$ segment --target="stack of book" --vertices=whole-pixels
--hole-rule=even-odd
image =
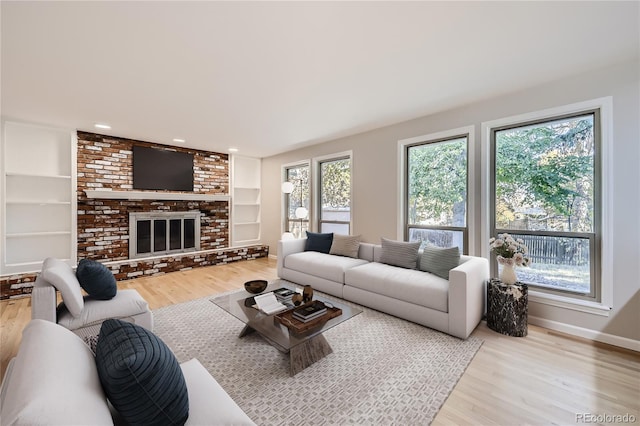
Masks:
[[[290,305],[294,304],[292,302],[292,297],[297,293],[294,291],[283,287],[273,291],[278,301],[284,304]]]
[[[324,315],[327,311],[326,307],[323,302],[317,301],[313,301],[308,304],[295,309],[294,310],[292,316],[296,319],[300,321],[305,323],[320,317]]]

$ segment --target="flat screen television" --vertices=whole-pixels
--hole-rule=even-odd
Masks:
[[[148,147],[133,145],[133,189],[184,191],[193,191],[194,178],[193,169],[193,162],[194,158],[193,154],[159,149]]]

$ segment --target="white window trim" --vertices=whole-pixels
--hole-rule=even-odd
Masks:
[[[596,302],[581,300],[567,296],[562,296],[529,289],[529,296],[531,301],[552,306],[570,309],[597,315],[608,316],[613,304],[613,225],[612,221],[613,203],[612,197],[614,184],[613,179],[613,119],[612,115],[613,107],[612,97],[609,96],[534,112],[483,122],[481,126],[481,239],[481,255],[489,259],[490,255],[488,243],[490,230],[490,196],[489,185],[491,181],[490,170],[490,148],[491,132],[493,128],[518,124],[523,122],[539,120],[561,115],[571,114],[594,109],[600,110],[602,164],[601,169],[602,182],[601,225],[602,234],[601,271],[600,283],[601,287],[601,302]]]
[[[472,125],[439,132],[405,139],[398,141],[397,150],[399,170],[397,186],[400,197],[404,197],[406,189],[405,176],[407,171],[406,150],[406,146],[442,139],[446,139],[463,135],[468,135],[468,155],[467,172],[468,176],[467,199],[467,219],[468,251],[470,255],[476,255],[475,252],[476,243],[475,238],[476,221],[475,176],[475,126]],[[404,231],[406,227],[405,220],[405,204],[401,199],[398,203],[397,240],[404,240]]]
[[[318,222],[317,218],[320,218],[321,203],[318,201],[321,193],[320,188],[320,163],[343,158],[349,158],[350,163],[350,218],[349,227],[351,235],[355,235],[353,225],[354,211],[353,188],[353,171],[354,163],[352,150],[340,152],[312,158],[311,179],[312,183],[310,205],[310,230],[314,232],[318,232]]]

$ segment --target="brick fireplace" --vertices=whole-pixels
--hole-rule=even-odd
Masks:
[[[151,275],[268,256],[268,246],[262,245],[234,248],[229,248],[229,202],[221,199],[229,193],[229,159],[227,154],[164,146],[147,142],[77,131],[77,260],[85,258],[97,260],[106,264],[119,280]],[[173,190],[171,199],[162,199],[163,191],[151,191],[160,194],[157,199],[147,195],[142,199],[134,195],[132,166],[132,149],[134,145],[152,147],[190,153],[194,155],[194,192],[185,192],[184,200]],[[130,213],[175,213],[199,212],[199,248],[178,253],[149,253],[148,257],[140,256],[130,260]],[[0,299],[21,297],[30,294],[36,273],[0,277]],[[99,196],[87,197],[87,191],[116,191],[120,194],[133,193],[131,197],[112,199]]]

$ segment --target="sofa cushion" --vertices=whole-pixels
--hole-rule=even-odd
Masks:
[[[431,246],[426,246],[420,259],[419,266],[420,270],[435,274],[440,277],[449,280],[449,271],[459,265],[460,259],[460,252],[458,247],[442,248]]]
[[[284,260],[284,267],[293,270],[340,283],[344,283],[344,274],[346,270],[356,266],[368,263],[366,260],[333,255],[310,251],[289,254]]]
[[[99,262],[88,259],[81,259],[76,270],[76,276],[80,285],[87,293],[90,297],[100,300],[107,300],[113,298],[117,292],[117,287],[116,280],[112,272],[106,266]]]
[[[406,269],[376,262],[366,264],[349,269],[345,273],[345,285],[354,287],[429,308],[448,313],[448,291],[449,285],[448,281],[435,275],[417,270]]]
[[[305,244],[305,251],[315,251],[328,254],[331,248],[332,243],[333,239],[333,233],[315,233],[307,231],[307,238]]]
[[[135,289],[126,289],[118,292],[115,297],[109,300],[100,300],[86,299],[84,303],[84,309],[78,317],[75,317],[66,310],[60,310],[58,314],[58,323],[63,326],[71,330],[75,330],[93,323],[97,323],[109,318],[128,318],[149,311],[148,304]]]
[[[18,354],[14,359],[10,373],[4,379],[2,387],[3,398],[0,411],[1,424],[46,425],[112,425],[112,418],[108,409],[106,397],[101,387],[93,356],[90,350],[81,339],[70,331],[54,323],[40,319],[34,319],[24,328]]]
[[[71,267],[65,263],[55,258],[47,258],[43,263],[43,267],[41,273],[43,278],[57,289],[61,293],[63,302],[68,310],[74,317],[78,317],[81,313],[84,307],[84,302],[80,285]]]
[[[338,234],[334,234],[332,244],[330,249],[329,254],[350,257],[354,258],[358,258],[358,254],[360,243],[361,235],[353,236],[347,236]]]
[[[390,240],[385,238],[381,238],[381,243],[382,249],[380,262],[390,265],[411,269],[416,269],[417,265],[418,255],[421,242],[407,242]]]
[[[102,323],[97,345],[95,361],[101,383],[110,401],[118,412],[130,424],[172,424],[181,425],[185,423],[189,414],[189,403],[185,380],[181,369],[174,355],[162,340],[146,329],[131,323],[115,319],[109,319]]]

